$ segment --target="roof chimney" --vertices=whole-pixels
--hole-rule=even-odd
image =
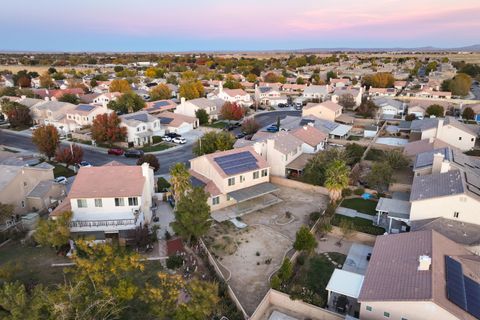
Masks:
[[[185,101],[185,98],[183,97],[181,97],[181,105],[184,105]]]
[[[441,132],[443,127],[444,121],[443,119],[438,119],[437,126],[436,134],[435,137],[440,137]]]
[[[431,262],[431,257],[427,255],[421,255],[419,258],[419,262],[418,271],[426,271],[430,270]]]
[[[444,159],[444,154],[439,152],[435,153],[434,153],[433,157],[432,168],[432,174],[439,173],[441,173],[442,169],[442,163]]]

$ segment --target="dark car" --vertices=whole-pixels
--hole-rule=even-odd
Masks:
[[[283,108],[287,107],[287,105],[283,103],[279,103],[278,106],[279,108]]]
[[[130,149],[132,150],[127,150],[124,152],[124,156],[126,157],[139,158],[143,156],[144,154],[145,153],[141,150]]]
[[[235,137],[236,139],[240,139],[246,136],[245,135],[242,131],[241,133],[238,133]]]
[[[170,133],[166,133],[165,136],[167,136],[171,138],[172,139],[177,137],[181,137],[182,136],[176,133],[172,132]]]
[[[110,148],[107,153],[110,155],[120,155],[124,154],[124,150],[120,148]]]

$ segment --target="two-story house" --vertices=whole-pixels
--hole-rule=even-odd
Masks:
[[[164,131],[161,127],[160,119],[156,117],[151,115],[145,111],[139,111],[134,113],[122,115],[119,117],[121,120],[120,127],[127,127],[127,141],[129,145],[137,147],[138,146],[142,146],[153,142],[153,136],[164,136]]]
[[[266,195],[277,190],[278,188],[269,183],[270,179],[270,169],[266,161],[250,147],[242,148],[208,154],[190,160],[192,183],[195,186],[203,186],[210,195],[208,201],[212,211],[235,205],[239,206],[245,204],[249,201]]]
[[[72,131],[82,127],[92,125],[93,121],[98,115],[105,114],[109,114],[114,111],[103,106],[98,106],[86,104],[80,104],[72,109],[68,110],[66,114],[66,118],[69,122],[70,131]]]
[[[150,223],[152,218],[152,196],[154,192],[154,178],[153,171],[146,162],[140,166],[129,166],[113,162],[103,166],[95,167],[84,167],[80,169],[73,183],[67,199],[49,215],[53,219],[64,212],[70,210],[73,214],[70,224],[70,230],[74,238],[91,238],[95,240],[105,240],[109,239],[118,240],[122,243],[131,237],[131,232],[138,228]]]
[[[255,100],[259,105],[266,106],[275,106],[281,103],[286,104],[288,101],[287,96],[283,95],[278,87],[274,86],[255,86]]]
[[[342,97],[346,96],[350,96],[352,97],[355,104],[356,105],[352,108],[355,110],[360,105],[362,101],[363,89],[362,87],[358,88],[348,87],[341,87],[335,89],[331,96],[331,100],[336,103],[337,103],[342,100]]]
[[[218,87],[218,89],[208,95],[210,99],[220,99],[226,102],[236,103],[242,106],[249,106],[253,103],[250,95],[242,89],[232,89],[224,88],[222,83],[220,80]]]
[[[343,107],[337,103],[330,101],[326,101],[318,104],[307,104],[302,110],[302,116],[306,117],[307,116],[314,116],[318,118],[334,122],[337,118],[341,116],[342,114]]]
[[[93,104],[98,105],[104,106],[106,107],[110,101],[116,101],[122,94],[118,92],[109,92],[107,93],[103,93],[97,96],[93,99]]]
[[[63,134],[70,132],[70,128],[69,121],[66,116],[66,114],[72,111],[76,106],[70,103],[54,101],[47,101],[44,103],[36,104],[30,109],[32,118],[34,124],[45,125],[49,124],[55,126],[60,133]]]
[[[174,112],[176,113],[185,115],[191,117],[196,117],[196,112],[199,110],[205,110],[208,115],[211,121],[218,119],[218,115],[220,108],[223,104],[223,101],[218,99],[216,100],[212,100],[205,98],[199,98],[190,100],[186,100],[182,97],[181,102],[177,107]],[[219,105],[218,101],[222,102]]]
[[[318,102],[324,101],[330,92],[330,86],[328,85],[311,85],[307,87],[306,87],[303,92],[303,97],[306,99],[311,100],[315,100]]]

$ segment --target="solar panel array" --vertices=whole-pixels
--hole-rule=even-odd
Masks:
[[[158,118],[160,119],[160,123],[163,124],[169,124],[174,120],[173,118],[163,117]]]
[[[447,256],[445,257],[446,269],[446,275],[447,297],[449,300],[473,316],[480,319],[480,284],[463,274],[463,269],[461,263]]]
[[[243,152],[232,154],[225,156],[214,158],[214,160],[227,175],[232,175],[254,170],[258,168],[257,159],[248,151],[243,151]]]
[[[144,113],[139,113],[141,114],[135,114],[125,117],[125,119],[130,120],[135,120],[143,122],[147,122],[148,120],[148,115]]]
[[[87,105],[83,104],[82,105],[78,105],[75,109],[79,111],[86,111],[88,112],[94,109],[95,107],[91,105]]]

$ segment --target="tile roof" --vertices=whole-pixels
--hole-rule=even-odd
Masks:
[[[274,148],[278,151],[284,154],[288,154],[297,150],[301,146],[303,142],[298,138],[294,135],[290,134],[290,132],[286,131],[282,131],[276,133],[272,136],[267,139],[271,140],[270,139],[274,140]]]
[[[166,124],[171,127],[178,127],[185,123],[194,124],[197,119],[197,118],[184,115],[170,112],[163,112],[161,113],[156,115],[160,120],[162,124]]]
[[[81,167],[73,183],[69,194],[69,198],[104,198],[119,197],[138,196],[142,195],[145,181],[145,177],[142,175],[142,166],[113,165],[92,167]]]
[[[308,125],[295,129],[292,133],[294,136],[310,146],[314,147],[318,145],[323,142],[327,138],[327,134],[312,126]]]

